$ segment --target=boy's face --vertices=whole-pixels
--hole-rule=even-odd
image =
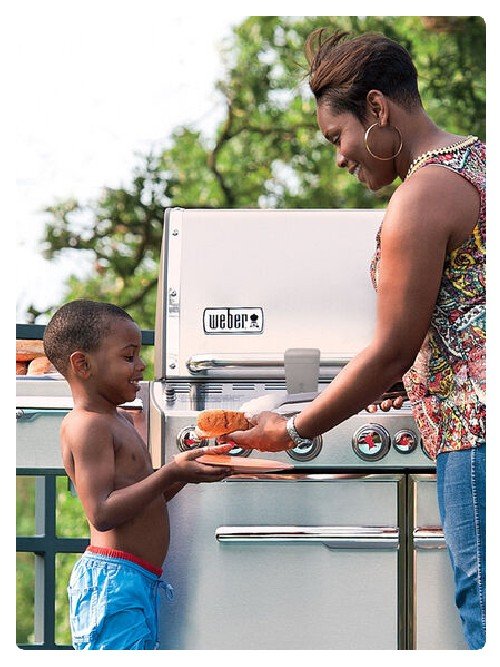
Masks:
[[[88,355],[91,366],[90,380],[94,391],[107,401],[116,405],[134,400],[140,388],[139,383],[143,378],[143,373],[145,365],[140,356],[141,340],[141,333],[135,322],[122,318],[114,318],[111,322],[110,329],[103,339],[98,350]]]

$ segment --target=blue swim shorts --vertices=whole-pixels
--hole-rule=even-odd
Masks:
[[[158,630],[159,588],[163,589],[168,599],[173,599],[172,587],[161,579],[161,571],[125,552],[108,549],[89,547],[73,568],[68,589],[70,608],[70,618],[73,646],[76,650],[150,650],[158,648]]]

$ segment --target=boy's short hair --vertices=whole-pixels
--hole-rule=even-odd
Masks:
[[[121,308],[113,304],[80,299],[70,302],[58,309],[46,327],[43,340],[45,353],[54,366],[61,374],[66,375],[71,354],[76,351],[89,352],[95,351],[100,345],[106,333],[110,330],[113,318],[123,318],[133,321],[132,317]]]

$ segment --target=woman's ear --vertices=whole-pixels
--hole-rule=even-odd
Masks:
[[[84,352],[76,351],[70,355],[69,361],[74,375],[82,379],[87,379],[90,375],[90,364],[87,356]]]
[[[372,89],[367,93],[367,110],[370,118],[373,118],[373,121],[378,123],[381,127],[388,125],[389,120],[389,107],[388,100],[380,90]]]

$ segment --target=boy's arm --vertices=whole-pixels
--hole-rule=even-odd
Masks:
[[[112,433],[106,420],[93,419],[74,426],[69,433],[67,428],[64,437],[73,458],[75,486],[87,517],[97,531],[106,531],[132,519],[160,495],[167,494],[165,500],[171,499],[187,482],[195,483],[220,481],[232,471],[229,469],[197,463],[195,459],[208,452],[226,451],[228,446],[224,445],[218,447],[202,448],[180,454],[171,462],[152,472],[142,480],[117,490],[113,489],[115,474],[115,459]]]
[[[192,456],[196,456],[204,453],[217,454],[228,454],[234,447],[233,443],[225,443],[223,444],[218,444],[210,446],[206,446],[200,449],[182,453],[174,456],[174,461],[178,461],[182,458]],[[188,481],[179,481],[171,484],[164,492],[165,503],[169,501],[179,492],[183,489],[187,482]],[[230,469],[227,469],[224,475],[232,473]],[[223,470],[220,467],[219,470]]]
[[[165,502],[167,502],[171,500],[177,493],[183,489],[186,484],[186,482],[178,482],[171,484],[168,489],[164,492],[164,496]]]
[[[96,419],[73,428],[71,433],[66,435],[74,464],[74,480],[76,489],[87,517],[94,527],[100,531],[109,530],[133,518],[157,497],[162,494],[169,485],[177,481],[174,470],[165,466],[147,476],[145,479],[120,489],[113,490],[115,475],[115,459],[112,434],[106,422]]]

